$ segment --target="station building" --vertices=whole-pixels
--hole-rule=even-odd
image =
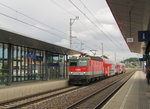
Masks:
[[[80,52],[52,44],[46,42],[31,38],[12,32],[2,29],[0,29],[0,85],[10,85],[13,83],[17,82],[34,81],[53,80],[63,79],[67,79],[68,76],[67,71],[67,61],[68,55],[79,54],[80,54]]]

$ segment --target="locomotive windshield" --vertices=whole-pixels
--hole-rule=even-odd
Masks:
[[[69,62],[69,66],[74,67],[79,67],[77,66],[81,67],[88,66],[88,61],[86,60],[70,60]]]
[[[77,66],[77,60],[72,60],[71,59],[69,67],[70,66]]]
[[[78,65],[79,66],[88,66],[88,64],[87,60],[79,60]]]

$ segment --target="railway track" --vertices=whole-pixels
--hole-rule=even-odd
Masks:
[[[90,107],[86,104],[91,104],[90,102],[96,103],[96,104],[89,108],[90,109],[95,109],[101,107],[101,106],[111,95],[112,94],[108,95],[108,93],[114,92],[113,91],[109,89],[114,89],[111,87],[119,86],[118,89],[120,86],[116,83],[120,83],[124,84],[122,78],[129,77],[134,73],[127,73],[119,75],[106,79],[101,81],[87,86],[81,87],[71,87],[58,90],[51,92],[52,91],[45,93],[28,97],[0,104],[0,109],[15,109],[19,108],[24,109],[43,109],[47,108],[52,109],[64,109],[68,108],[69,109],[76,108],[80,109],[84,108],[88,109],[87,107]],[[94,95],[102,99],[97,101],[99,101],[98,103],[94,100],[99,98],[94,98]],[[106,95],[102,94],[103,95],[96,95],[101,92],[106,93]],[[117,87],[116,89],[117,91]],[[93,97],[93,101],[92,99]],[[106,90],[107,89],[109,90]],[[86,100],[86,103],[85,102]]]
[[[109,86],[106,84],[111,84],[114,83],[115,80],[116,82],[117,83],[116,79],[117,80],[120,82],[121,78],[125,78],[125,77],[130,75],[130,76],[134,73],[130,74],[132,73],[126,73],[124,74],[118,75],[111,78],[106,79],[96,83],[90,85],[84,88],[78,89],[80,90],[73,91],[73,92],[62,95],[61,95],[58,97],[57,98],[44,100],[44,101],[33,104],[32,104],[25,108],[32,109],[39,109],[43,108],[56,109],[64,109],[69,108],[67,109],[73,108],[84,109],[84,105],[83,107],[73,107],[73,104],[75,104],[85,98],[88,98],[89,95],[91,95],[96,92],[100,89],[102,90],[103,89],[107,86],[110,87],[110,85]],[[99,97],[103,100],[106,98],[103,97]],[[91,104],[89,103],[84,103],[87,104]],[[89,109],[93,109],[91,107]],[[108,95],[108,93],[105,94]],[[94,100],[93,102],[95,102]],[[96,105],[98,105],[97,103]],[[87,108],[87,109],[89,108],[85,107]]]
[[[68,109],[99,109],[112,97],[115,93],[116,92],[128,81],[133,74],[134,73],[128,75],[124,78],[121,78],[117,80],[110,84],[109,84],[93,93],[88,96],[87,96],[76,102],[65,108]]]
[[[46,99],[58,96],[62,94],[70,92],[74,90],[77,90],[82,87],[73,86],[75,87],[70,87],[59,89],[54,91],[50,91],[34,95],[33,95],[26,97],[21,98],[14,100],[9,101],[2,103],[0,103],[0,109],[15,109],[20,108],[27,105],[32,104],[36,102],[39,102]]]

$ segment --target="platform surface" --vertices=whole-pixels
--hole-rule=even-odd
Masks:
[[[48,91],[57,89],[67,87],[68,85],[68,80],[54,80],[50,81],[40,81],[27,83],[23,83],[13,84],[10,86],[0,86],[0,102],[2,102],[18,98],[31,95],[34,94],[35,94]]]
[[[147,84],[146,80],[146,76],[144,72],[140,71],[136,71],[135,73],[123,87],[110,99],[102,109],[150,109],[150,85]]]

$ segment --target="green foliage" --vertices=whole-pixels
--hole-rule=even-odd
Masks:
[[[134,57],[126,59],[120,62],[125,63],[127,69],[128,68],[136,68],[140,66],[139,59]]]
[[[129,62],[139,62],[139,58],[136,58],[132,57],[134,58],[129,58],[122,61],[121,60],[122,63]]]

